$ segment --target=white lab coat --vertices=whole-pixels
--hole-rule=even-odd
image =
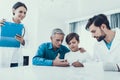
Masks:
[[[112,43],[110,50],[108,49],[104,41],[98,42],[95,44],[94,51],[94,57],[96,61],[100,62],[100,61],[104,63],[103,66],[104,70],[118,70],[117,66],[116,65],[117,63],[120,67],[120,29],[117,28],[112,31],[115,31],[115,36]]]
[[[23,66],[23,54],[22,54],[22,48],[25,46],[20,45],[20,48],[14,48],[14,47],[0,47],[0,66],[1,68],[7,68],[10,67],[10,63],[18,63],[18,66]],[[26,45],[26,43],[29,44],[27,43],[28,42],[28,37],[26,37],[26,32],[25,33],[24,39],[25,39],[25,45]],[[1,30],[0,30],[0,33],[1,33]],[[10,21],[13,22],[13,21]],[[0,29],[1,29],[1,28]],[[26,28],[25,28],[26,29]]]
[[[73,62],[80,61],[78,62],[83,63],[90,62],[92,59],[88,53],[87,52],[81,53],[80,51],[72,52],[73,51],[69,52],[66,54],[65,55],[65,60],[67,60],[71,66]]]

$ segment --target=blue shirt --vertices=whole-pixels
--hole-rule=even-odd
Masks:
[[[113,39],[110,43],[108,43],[105,41],[104,41],[108,49],[110,50],[112,43]]]
[[[60,46],[61,47],[56,50],[53,50],[53,47],[51,42],[47,42],[49,43],[44,43],[40,45],[35,56],[33,57],[32,61],[33,65],[37,65],[40,66],[38,65],[45,66],[52,66],[53,61],[56,57],[58,54],[59,52],[60,56],[59,58],[61,59],[64,59],[65,54],[70,51],[68,48],[62,45]]]

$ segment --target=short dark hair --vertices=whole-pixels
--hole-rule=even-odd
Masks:
[[[25,4],[21,2],[18,2],[14,4],[12,8],[15,9],[16,9],[22,6],[25,8],[26,8],[27,11],[27,8]]]
[[[109,22],[106,15],[102,14],[98,14],[100,15],[96,15],[89,19],[87,24],[85,28],[86,28],[87,31],[92,24],[93,24],[98,27],[99,27],[103,24],[105,24],[109,30],[110,29],[111,29],[109,25]]]
[[[74,38],[79,42],[79,35],[76,33],[69,33],[66,37],[66,42],[68,45],[70,41]]]

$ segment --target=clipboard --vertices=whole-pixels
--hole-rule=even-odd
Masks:
[[[0,47],[16,47],[16,48],[20,47],[20,42],[15,39],[16,34],[23,36],[22,35],[22,29],[24,28],[23,24],[19,24],[10,22],[5,22],[3,26],[1,28],[0,43]]]

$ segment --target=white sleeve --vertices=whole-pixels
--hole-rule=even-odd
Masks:
[[[99,51],[97,47],[97,44],[95,44],[94,47],[93,56],[93,60],[97,62],[101,62],[100,61],[98,54],[99,54],[98,51]]]
[[[68,55],[69,53],[70,52],[66,53],[64,59],[67,60],[68,59]]]
[[[70,65],[72,65],[73,61],[73,59],[71,57],[71,52],[69,52],[65,54],[65,58],[63,59],[67,60]]]
[[[94,61],[91,55],[87,52],[85,54],[86,58],[85,56],[86,62],[89,62]]]

